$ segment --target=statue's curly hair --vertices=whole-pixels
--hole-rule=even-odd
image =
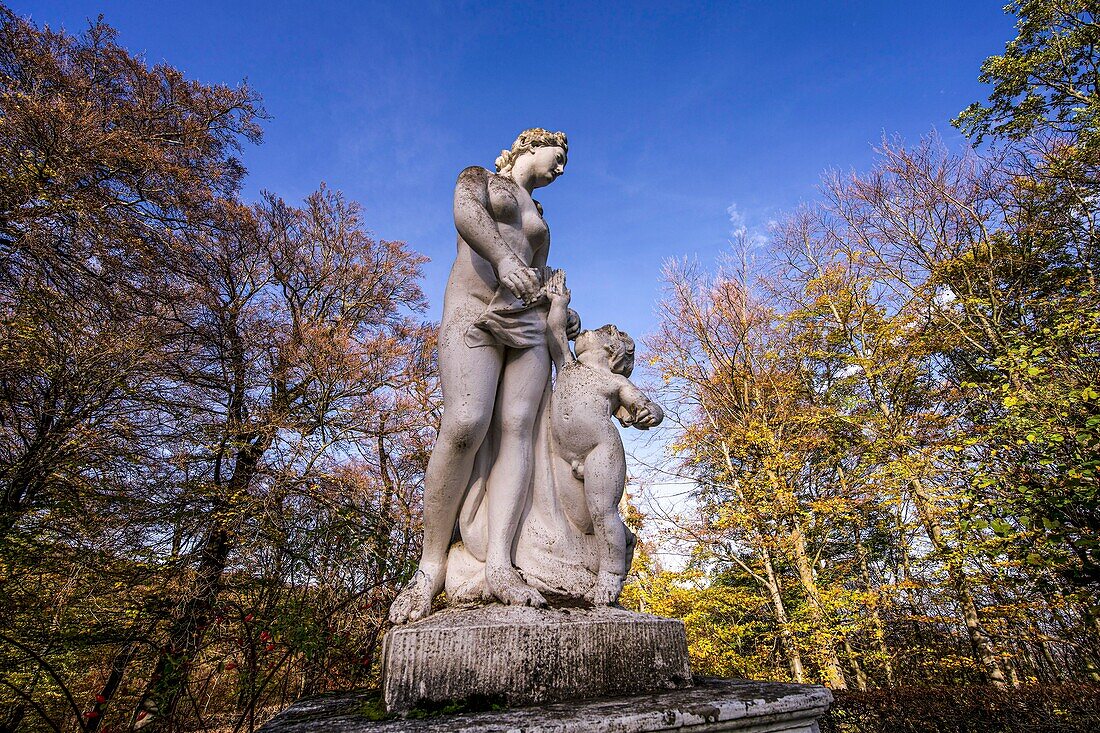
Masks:
[[[554,132],[541,128],[531,128],[521,132],[512,145],[510,150],[503,150],[495,162],[497,173],[504,173],[511,170],[516,159],[523,154],[537,147],[560,147],[568,154],[568,141],[564,132]]]
[[[584,331],[575,339],[574,350],[577,356],[592,348],[603,347],[609,355],[612,371],[629,377],[633,370],[634,364],[635,344],[632,338],[625,332],[620,330],[614,324],[607,324],[597,329]]]

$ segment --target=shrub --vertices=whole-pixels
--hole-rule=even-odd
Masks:
[[[913,686],[865,691],[834,691],[836,700],[830,711],[820,722],[822,733],[998,733],[1093,733],[1100,729],[1100,685],[1030,685],[1002,690],[985,686]]]

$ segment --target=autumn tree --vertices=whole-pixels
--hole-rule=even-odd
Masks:
[[[696,483],[697,521],[681,529],[696,545],[701,567],[714,583],[732,568],[771,595],[774,618],[808,620],[796,640],[832,686],[895,682],[899,664],[932,680],[982,678],[997,686],[1056,671],[1053,647],[1081,674],[1091,674],[1092,598],[1080,582],[1090,570],[1090,441],[1092,318],[1083,303],[1095,294],[1075,284],[1063,292],[1056,288],[1088,276],[1086,265],[1073,266],[1053,218],[1064,216],[1021,192],[1031,187],[1009,153],[951,154],[933,137],[913,149],[886,140],[876,166],[867,174],[829,177],[820,203],[779,221],[767,250],[758,250],[757,278],[705,273],[696,266],[673,269],[651,358],[680,431],[672,447],[684,460],[682,471]]]
[[[406,315],[420,306],[419,260],[400,243],[372,240],[363,231],[356,207],[323,188],[299,210],[270,195],[261,206],[240,214],[236,230],[185,238],[178,281],[184,291],[166,324],[178,349],[165,363],[164,406],[176,423],[172,461],[179,469],[181,511],[172,527],[181,554],[191,560],[193,573],[166,634],[166,651],[157,663],[141,712],[172,721],[204,631],[211,625],[229,561],[247,519],[256,513],[255,500],[265,499],[282,484],[309,482],[316,472],[331,468],[341,453],[387,428],[376,423],[379,414],[393,409],[393,391],[403,389],[404,366],[418,346],[419,329]]]
[[[1010,7],[1018,15],[1018,36],[1006,45],[1005,52],[984,62],[981,79],[993,85],[989,102],[972,104],[955,122],[978,142],[987,139],[1000,154],[1004,209],[1003,226],[970,252],[943,265],[940,275],[946,284],[972,290],[971,281],[996,283],[996,290],[984,289],[959,299],[969,321],[985,325],[989,343],[965,365],[973,391],[982,393],[990,447],[1002,468],[987,472],[979,487],[988,501],[1023,520],[1018,544],[1034,564],[1051,565],[1078,584],[1095,588],[1100,576],[1100,539],[1094,454],[1098,439],[1096,348],[1097,189],[1100,95],[1096,78],[1096,40],[1100,35],[1095,3],[1075,0],[1055,3],[1019,2]]]
[[[727,271],[711,279],[691,265],[668,270],[669,293],[662,305],[663,316],[658,333],[647,342],[667,398],[680,406],[673,412],[682,432],[674,447],[683,457],[685,470],[698,482],[701,516],[698,531],[712,561],[738,568],[759,585],[769,599],[794,680],[803,676],[803,653],[793,632],[778,564],[792,568],[807,625],[806,638],[822,680],[841,689],[847,684],[838,650],[843,644],[834,594],[814,567],[814,557],[831,532],[812,508],[830,493],[829,487],[816,479],[831,459],[820,451],[823,435],[834,429],[827,413],[819,409],[812,379],[776,312],[752,295],[746,278]]]
[[[4,9],[0,33],[0,131],[4,144],[0,204],[0,360],[0,480],[4,492],[1,512],[0,721],[4,729],[205,728],[211,714],[234,729],[255,729],[265,704],[371,677],[386,604],[415,559],[420,483],[438,409],[430,329],[418,321],[420,258],[401,243],[374,239],[365,230],[356,205],[324,187],[298,207],[269,194],[256,206],[239,201],[239,144],[258,140],[262,109],[251,89],[197,84],[166,64],[150,67],[118,45],[113,29],[98,21],[79,37],[36,27]]]
[[[158,333],[142,320],[155,315],[175,235],[189,227],[216,228],[223,210],[217,201],[236,192],[244,169],[234,155],[243,141],[259,141],[257,119],[264,113],[251,89],[197,84],[165,64],[150,68],[117,45],[113,29],[98,21],[79,37],[35,27],[0,7],[0,303],[5,347],[0,371],[4,393],[3,467],[0,471],[0,532],[5,533],[30,510],[73,499],[75,474],[104,462],[100,449],[127,450],[116,415],[129,411],[122,386],[140,384]]]
[[[53,613],[51,625],[37,630],[22,628],[18,620],[38,602],[74,600],[64,589],[86,578],[104,545],[127,546],[141,531],[141,522],[100,524],[117,513],[138,518],[143,498],[156,489],[158,453],[150,439],[159,424],[147,408],[163,343],[157,324],[163,304],[164,263],[170,260],[172,238],[189,226],[217,227],[220,200],[236,192],[243,170],[235,155],[242,141],[259,141],[258,119],[263,113],[250,89],[196,84],[166,65],[150,68],[117,45],[113,29],[97,21],[80,37],[38,28],[0,7],[0,330],[0,545],[5,562],[4,629],[29,635],[9,641],[37,661],[26,686],[11,686],[18,701],[5,712],[6,725],[18,728],[40,683],[64,687],[63,673],[42,656],[60,646],[61,619]],[[59,569],[69,579],[59,587],[50,569]]]
[[[1099,6],[1091,0],[1016,0],[1005,8],[1017,16],[1017,37],[1007,43],[1003,54],[988,58],[982,65],[979,80],[993,86],[988,103],[975,103],[966,108],[954,121],[963,131],[979,140],[988,137],[1023,141],[1038,134],[1053,133],[1081,140],[1091,148],[1097,141],[1096,134],[1100,126],[1100,81],[1096,74],[1100,58],[1097,43],[1100,39]]]

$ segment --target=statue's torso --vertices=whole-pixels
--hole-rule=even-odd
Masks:
[[[532,266],[537,256],[545,251],[549,243],[549,229],[531,198],[511,180],[491,173],[487,176],[488,200],[487,212],[496,223],[498,232],[515,254],[528,266]],[[491,263],[476,253],[460,235],[457,240],[457,256],[447,284],[444,319],[457,315],[456,311],[473,314],[489,303],[498,287],[497,277]]]
[[[605,440],[618,440],[618,433],[611,422],[611,417],[620,405],[618,383],[613,373],[592,368],[578,362],[573,362],[565,367],[559,374],[554,387],[554,396],[551,402],[551,422],[556,444],[562,449],[567,460],[583,456],[597,444]]]

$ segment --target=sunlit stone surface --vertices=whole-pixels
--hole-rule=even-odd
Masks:
[[[360,713],[370,694],[359,692],[327,696],[301,701],[262,728],[260,733],[395,733],[407,731],[422,733],[501,733],[505,731],[528,733],[647,733],[659,731],[705,732],[738,731],[757,733],[818,733],[817,719],[825,713],[833,698],[827,689],[817,686],[702,678],[690,689],[578,702],[562,702],[505,711],[460,714],[416,720],[369,721]]]
[[[512,706],[560,700],[597,697],[684,687],[691,685],[685,632],[682,622],[614,608],[540,609],[495,605],[469,609],[448,609],[425,620],[393,630],[387,635],[384,650],[383,694],[388,710],[404,711],[418,704],[462,700],[477,696]]]

